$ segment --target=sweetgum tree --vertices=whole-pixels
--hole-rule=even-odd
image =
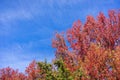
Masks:
[[[66,68],[70,71],[72,78],[73,76],[75,80],[88,80],[98,80],[96,79],[104,80],[102,79],[119,80],[120,78],[120,51],[120,28],[120,11],[116,11],[112,10],[108,12],[108,17],[104,17],[106,16],[101,12],[98,14],[97,18],[95,18],[91,16],[87,16],[86,22],[83,25],[80,20],[76,21],[73,25],[72,28],[67,31],[65,36],[57,33],[55,39],[53,39],[52,47],[56,48],[56,59],[58,59],[62,58]],[[66,44],[70,43],[69,44],[69,45]],[[66,41],[68,42],[65,42]]]

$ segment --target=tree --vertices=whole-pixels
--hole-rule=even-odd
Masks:
[[[33,60],[26,69],[25,71],[27,75],[27,80],[36,80],[38,77],[40,71],[37,66],[37,64],[35,60]]]
[[[55,78],[53,69],[52,64],[46,62],[48,61],[46,59],[45,62],[40,62],[36,63],[38,64],[39,71],[40,69],[39,78],[41,80],[56,80],[56,78]]]
[[[1,69],[0,70],[0,80],[26,80],[26,76],[22,73],[19,73],[18,70],[15,70],[9,67]]]
[[[62,35],[57,33],[55,39],[54,37],[53,42],[52,44],[53,48],[56,48],[56,59],[58,59],[62,58],[65,65],[73,74],[70,76],[72,76],[77,80],[84,80],[91,79],[89,80],[104,79],[116,79],[116,80],[120,79],[120,74],[119,70],[120,66],[120,57],[119,58],[120,52],[119,53],[120,47],[120,11],[116,11],[112,10],[108,12],[108,17],[105,17],[105,16],[101,11],[95,20],[94,17],[90,16],[87,16],[87,19],[85,23],[83,25],[80,20],[76,21],[73,25],[71,29],[68,30],[65,36],[67,37],[65,37]],[[80,71],[82,73],[79,73],[79,69]],[[75,76],[78,75],[80,76]],[[66,41],[68,42],[65,42]],[[79,75],[80,74],[82,75]]]

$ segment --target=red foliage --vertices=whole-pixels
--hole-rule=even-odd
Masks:
[[[26,77],[23,73],[19,73],[18,70],[15,70],[9,67],[1,69],[0,70],[0,80],[25,80],[26,78]]]
[[[25,71],[26,73],[27,74],[19,73],[18,70],[15,70],[9,67],[1,69],[0,70],[0,80],[34,80],[39,77],[38,76],[38,75],[40,71],[39,70],[37,67],[37,64],[35,60],[33,61],[32,61],[26,69]]]
[[[68,41],[70,46],[66,45],[65,39],[63,35],[57,34],[56,38],[53,41],[53,47],[56,48],[56,55],[63,58],[64,62],[69,70],[73,72],[81,68],[83,69],[87,77],[91,79],[89,80],[100,79],[106,79],[104,78],[111,80],[120,79],[120,64],[119,66],[120,60],[120,56],[119,58],[120,52],[119,53],[120,47],[119,49],[118,47],[116,51],[116,47],[120,46],[120,12],[112,10],[108,12],[108,17],[104,17],[106,16],[101,12],[99,14],[95,20],[95,18],[91,16],[87,16],[87,20],[86,20],[85,24],[82,24],[80,20],[76,21],[73,25],[71,29],[68,30],[66,34],[67,36],[67,41]],[[112,52],[113,50],[114,52],[114,53]],[[85,76],[84,79],[86,79]],[[57,56],[56,58],[58,58]]]
[[[36,61],[34,60],[33,60],[26,69],[25,71],[27,74],[27,79],[29,80],[33,80],[37,78],[38,76],[39,71],[40,72],[38,68],[37,67]]]

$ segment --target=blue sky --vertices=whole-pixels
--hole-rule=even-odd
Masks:
[[[87,15],[91,15],[95,16],[101,11],[105,13],[106,14],[109,9],[119,9],[120,7],[120,0],[72,0],[0,0],[0,64],[1,62],[0,67],[1,68],[9,66],[15,69],[19,69],[20,71],[24,71],[25,67],[34,59],[40,61],[44,61],[45,58],[50,62],[54,56],[54,50],[51,46],[51,41],[54,36],[56,31],[61,32],[65,31],[69,28],[71,27],[73,22],[79,19],[83,22],[84,22]]]

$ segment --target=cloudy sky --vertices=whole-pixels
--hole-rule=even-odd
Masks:
[[[28,64],[34,59],[38,61],[44,61],[45,58],[50,62],[54,56],[54,50],[51,46],[51,41],[54,36],[56,31],[58,32],[62,32],[67,30],[67,29],[71,27],[73,22],[79,19],[83,22],[84,22],[87,15],[91,15],[95,16],[101,11],[107,14],[107,11],[111,9],[119,9],[120,7],[120,0],[72,0],[0,0],[0,64],[1,62],[0,67],[1,68],[9,66],[15,69],[20,69],[18,70],[23,71]]]

